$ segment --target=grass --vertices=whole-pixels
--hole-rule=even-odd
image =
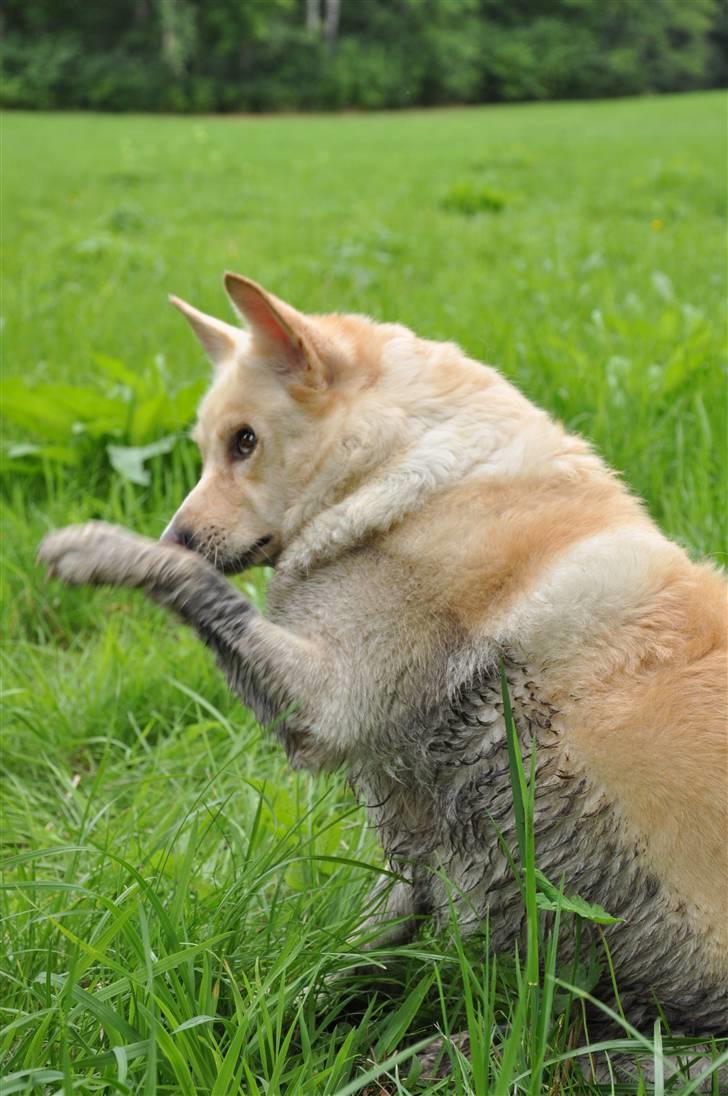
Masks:
[[[4,1092],[325,1093],[583,1093],[599,1091],[568,1058],[589,1038],[579,1027],[580,1001],[594,983],[591,969],[556,969],[553,925],[536,917],[533,861],[523,877],[530,924],[527,955],[495,957],[486,944],[423,934],[374,980],[359,965],[368,890],[381,865],[376,842],[340,778],[293,775],[265,733],[232,701],[205,650],[161,612],[129,593],[68,591],[46,583],[33,564],[35,544],[48,527],[97,515],[157,534],[196,476],[195,457],[181,433],[207,371],[183,320],[164,304],[168,291],[227,317],[220,279],[225,266],[248,274],[306,310],[355,310],[407,323],[426,336],[457,339],[471,354],[497,365],[533,398],[592,440],[641,496],[665,530],[694,554],[725,560],[724,163],[724,102],[711,94],[635,101],[310,118],[164,118],[6,114],[2,333],[7,392],[3,484],[3,879],[0,1032]],[[417,1079],[409,1051],[437,1027],[472,1034],[472,1063],[453,1052],[454,1074],[438,1084]],[[691,1051],[662,1030],[625,1034],[625,1045],[655,1061],[657,1091],[691,1092],[685,1078],[661,1081],[660,1052]],[[264,599],[265,574],[242,580],[254,600]],[[142,464],[137,449],[172,437]]]

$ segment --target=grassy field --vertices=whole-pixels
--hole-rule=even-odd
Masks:
[[[664,529],[695,554],[725,560],[725,401],[724,315],[725,104],[712,94],[608,103],[524,106],[373,116],[187,119],[12,114],[4,116],[2,315],[5,421],[3,444],[3,882],[0,1014],[1,1091],[267,1094],[595,1092],[567,1055],[589,1040],[579,1024],[578,996],[527,985],[525,966],[477,945],[423,935],[387,968],[387,986],[374,985],[360,969],[357,936],[380,860],[375,840],[341,778],[292,774],[270,739],[230,697],[204,648],[173,621],[131,593],[62,590],[34,568],[34,548],[46,528],[98,516],[157,535],[196,476],[196,457],[184,434],[208,371],[188,330],[164,299],[171,291],[229,319],[220,280],[224,267],[246,273],[305,310],[363,311],[459,343],[515,380],[527,394],[590,439],[642,497]],[[469,1026],[476,1048],[472,1065],[456,1057],[453,1076],[437,1085],[418,1080],[408,1050],[438,1026],[453,1033]],[[672,1041],[665,1032],[626,1033],[627,1044],[657,1058]],[[265,574],[254,572],[240,581],[257,601],[264,598]],[[688,1094],[692,1086],[680,1077],[663,1089]]]

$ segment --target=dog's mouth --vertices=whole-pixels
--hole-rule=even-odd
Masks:
[[[171,533],[166,532],[162,539],[167,542],[201,555],[220,572],[229,575],[240,573],[255,565],[274,564],[279,554],[273,533],[262,536],[242,551],[234,554],[229,554],[221,550],[219,539],[205,532],[199,533],[184,528],[176,531],[172,528]]]
[[[218,554],[215,558],[210,560],[218,570],[227,575],[238,574],[253,566],[274,562],[275,552],[273,545],[273,535],[269,534],[260,538],[244,551],[232,557],[225,557]]]

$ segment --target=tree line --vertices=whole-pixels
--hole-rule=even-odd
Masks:
[[[103,3],[80,3],[76,0],[5,0],[0,21],[0,105],[23,108],[188,112],[391,108],[421,105],[616,96],[723,86],[728,75],[728,0],[107,0]]]

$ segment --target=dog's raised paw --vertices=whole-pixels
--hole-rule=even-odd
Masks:
[[[96,584],[133,585],[141,580],[144,558],[157,543],[120,527],[105,522],[93,521],[80,525],[70,526],[46,535],[38,548],[37,561],[47,565],[49,575],[57,578],[70,585]]]

